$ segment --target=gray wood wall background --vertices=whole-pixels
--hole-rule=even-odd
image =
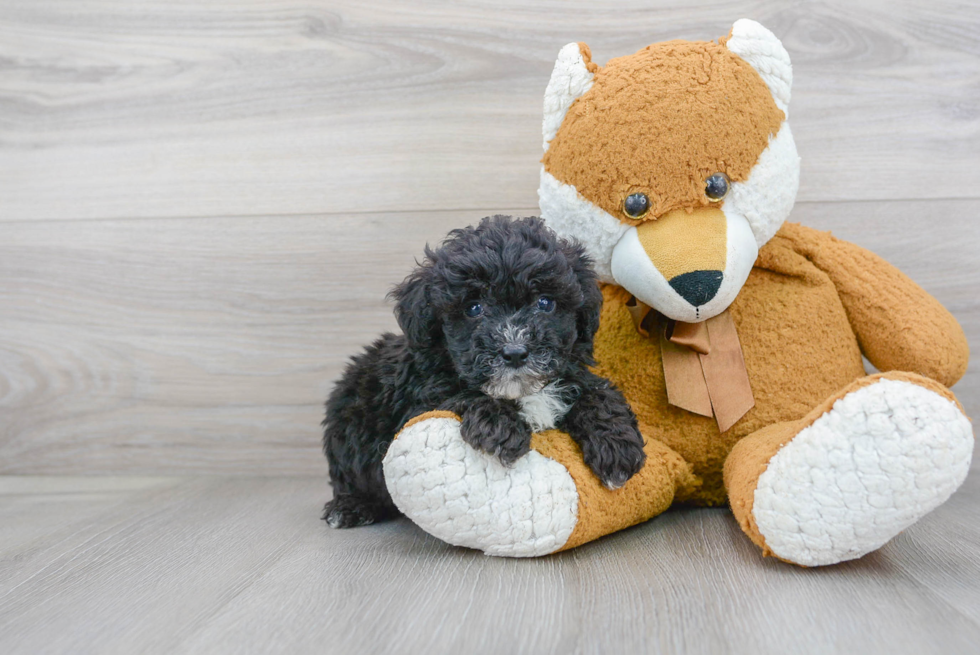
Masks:
[[[0,474],[326,474],[318,446],[322,401],[348,356],[382,330],[395,327],[384,292],[410,270],[424,243],[490,213],[535,214],[542,96],[557,50],[570,40],[588,42],[598,63],[662,39],[717,39],[741,16],[754,17],[778,34],[793,58],[795,78],[790,117],[804,165],[795,219],[864,245],[892,261],[946,304],[959,318],[975,348],[980,342],[980,10],[973,1],[696,2],[517,1],[445,2],[250,0],[114,2],[107,0],[3,0],[0,4]],[[972,415],[980,416],[980,380],[976,363],[955,390]]]

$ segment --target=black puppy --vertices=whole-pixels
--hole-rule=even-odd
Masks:
[[[619,488],[642,467],[646,457],[635,417],[622,395],[606,380],[591,373],[593,338],[598,327],[602,296],[583,248],[560,239],[538,219],[495,216],[481,220],[480,226],[454,230],[436,251],[426,247],[424,262],[389,294],[396,300],[396,318],[405,335],[385,334],[362,354],[354,357],[326,403],[324,450],[329,463],[334,496],[325,506],[323,517],[331,527],[342,528],[368,524],[397,514],[383,479],[382,460],[396,433],[414,416],[435,409],[451,410],[462,417],[461,434],[465,442],[510,464],[528,452],[532,432],[555,427],[566,431],[580,446],[586,463],[608,488]]]

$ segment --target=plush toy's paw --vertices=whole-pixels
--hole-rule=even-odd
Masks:
[[[883,378],[848,393],[834,402],[833,407],[796,435],[773,455],[757,482],[752,516],[766,548],[781,559],[807,566],[830,564],[853,559],[875,550],[943,502],[960,486],[969,471],[974,442],[970,421],[955,403],[942,394],[926,387],[931,381],[913,382],[911,374],[901,374],[909,380]]]
[[[643,440],[638,430],[630,424],[617,429],[613,426],[605,428],[597,428],[595,432],[579,442],[585,462],[606,488],[613,490],[620,488],[643,467],[646,457],[643,446]]]
[[[530,449],[531,435],[530,426],[516,413],[516,407],[511,407],[496,399],[486,397],[473,401],[462,416],[461,434],[464,441],[474,448],[499,458],[502,463],[509,466],[528,453]]]
[[[578,490],[566,467],[533,450],[507,468],[496,457],[469,447],[461,435],[460,420],[446,412],[433,412],[409,423],[390,446],[383,461],[385,482],[396,506],[423,530],[451,544],[481,550],[490,555],[529,557],[552,553],[566,544],[577,522],[578,510]]]

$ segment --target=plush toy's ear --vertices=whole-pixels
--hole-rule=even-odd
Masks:
[[[405,335],[411,347],[427,347],[433,345],[439,336],[439,331],[435,311],[430,302],[429,288],[433,274],[431,259],[418,267],[389,293],[389,297],[395,300],[396,304],[394,312],[398,323]],[[427,246],[426,254],[431,255]]]
[[[570,43],[562,48],[556,61],[544,98],[543,147],[547,152],[550,142],[555,136],[571,104],[589,90],[593,86],[594,74],[599,67],[591,61],[591,52],[585,43]]]
[[[790,100],[792,83],[792,68],[789,55],[777,37],[770,31],[757,22],[746,19],[741,19],[735,22],[726,43],[727,48],[754,68],[766,83],[778,107],[787,115]]]

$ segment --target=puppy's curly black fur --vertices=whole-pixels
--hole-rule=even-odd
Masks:
[[[602,298],[591,264],[582,247],[560,239],[538,219],[495,216],[483,219],[478,226],[453,230],[438,249],[425,248],[425,260],[390,294],[396,302],[396,318],[405,335],[385,334],[351,362],[326,403],[324,451],[328,460],[334,496],[325,506],[323,517],[332,528],[365,525],[397,514],[384,482],[381,461],[396,433],[414,416],[436,408],[454,411],[462,417],[461,434],[465,441],[509,464],[528,452],[532,431],[554,426],[567,432],[581,447],[585,461],[608,488],[620,487],[644,465],[645,453],[635,417],[622,395],[606,380],[591,373],[593,338],[598,327]]]

